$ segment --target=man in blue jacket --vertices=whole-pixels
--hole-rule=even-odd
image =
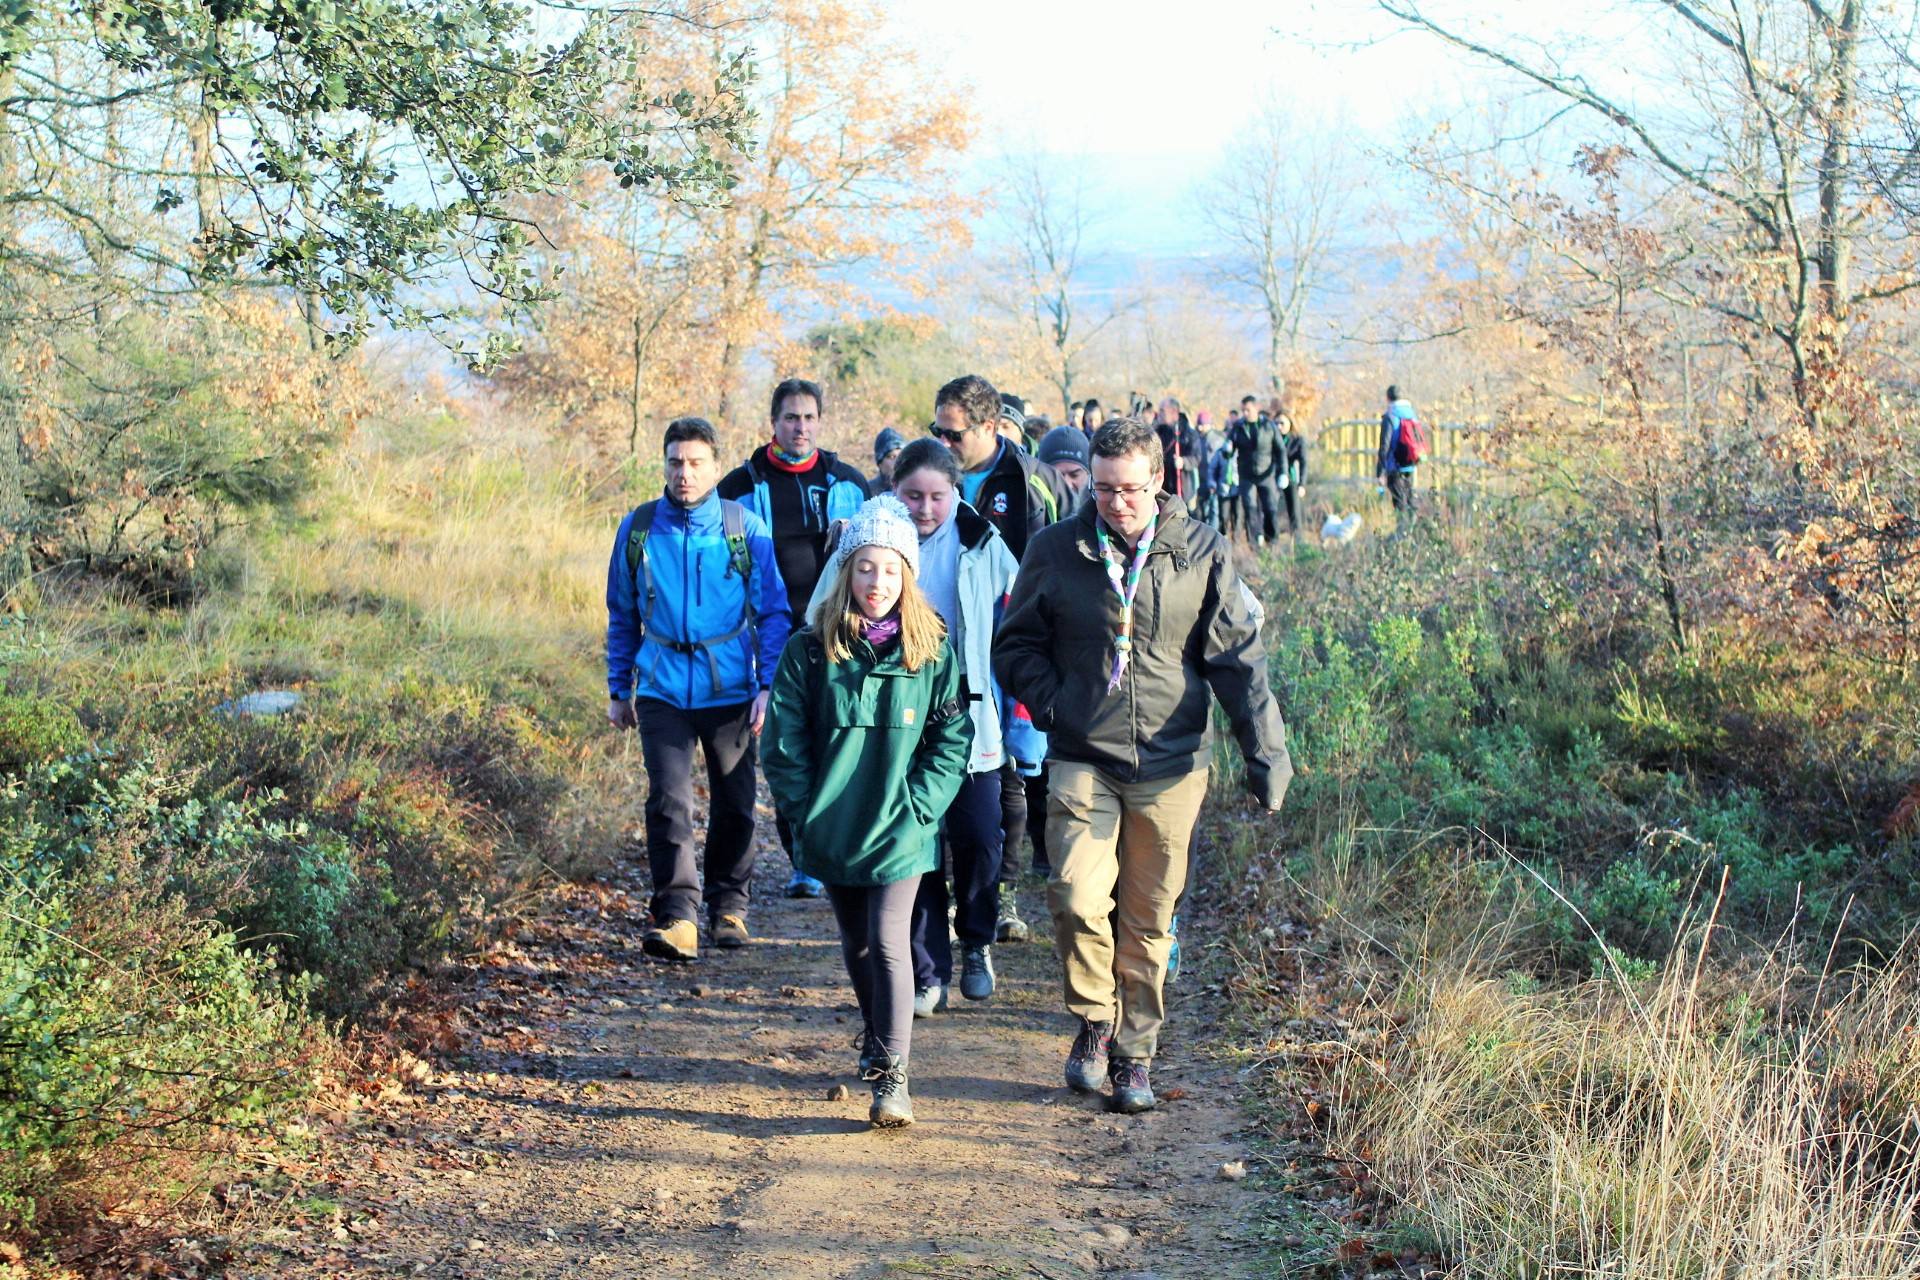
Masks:
[[[646,843],[653,884],[652,925],[641,937],[647,955],[691,961],[698,952],[697,908],[704,897],[712,943],[721,948],[742,947],[749,941],[746,918],[752,869],[756,752],[774,672],[790,630],[789,602],[768,528],[751,510],[714,494],[720,475],[715,430],[704,418],[688,417],[672,421],[664,435],[666,493],[629,514],[618,528],[608,571],[606,653],[610,723],[617,729],[639,728],[647,774]],[[693,845],[693,756],[697,744],[706,756],[710,798],[703,892]]]
[[[1376,478],[1390,496],[1396,516],[1396,536],[1404,534],[1417,516],[1415,485],[1418,458],[1408,458],[1402,438],[1404,422],[1418,419],[1412,403],[1403,398],[1396,384],[1386,388],[1387,409],[1382,415],[1376,470]]]

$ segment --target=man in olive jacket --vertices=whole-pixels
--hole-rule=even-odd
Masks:
[[[1223,537],[1189,515],[1179,497],[1159,495],[1163,457],[1153,430],[1135,419],[1102,425],[1092,440],[1092,499],[1075,516],[1041,531],[1030,543],[994,648],[994,674],[1051,738],[1047,839],[1054,866],[1048,892],[1068,1008],[1081,1022],[1065,1071],[1069,1086],[1089,1093],[1110,1079],[1112,1108],[1132,1113],[1155,1105],[1147,1071],[1165,1011],[1163,992],[1175,905],[1185,881],[1191,831],[1206,790],[1213,697],[1226,709],[1245,759],[1249,789],[1263,808],[1278,811],[1292,774],[1282,720],[1267,682],[1265,655]]]

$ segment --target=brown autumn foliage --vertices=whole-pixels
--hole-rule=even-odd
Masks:
[[[759,116],[754,149],[728,156],[735,178],[724,199],[670,204],[606,182],[579,192],[579,205],[554,218],[553,261],[564,268],[559,294],[525,351],[497,375],[499,384],[527,404],[552,407],[571,431],[588,435],[610,452],[632,447],[639,424],[675,413],[700,412],[724,426],[759,429],[758,359],[772,363],[772,377],[808,372],[785,346],[799,316],[835,317],[871,307],[876,285],[921,293],[928,261],[965,243],[972,205],[957,185],[956,167],[973,129],[966,104],[917,51],[884,35],[883,15],[874,0],[784,0],[758,7],[723,0],[705,15],[716,33],[689,28],[669,32],[644,55],[649,86],[708,85],[742,39],[752,46],[759,74],[748,96]]]
[[[30,534],[35,565],[118,575],[165,596],[191,589],[196,566],[229,530],[305,494],[327,452],[347,439],[372,406],[373,393],[356,359],[330,359],[310,349],[302,320],[291,305],[269,296],[242,294],[175,311],[162,323],[139,313],[110,313],[91,325],[41,336],[27,351],[21,437],[35,519]]]

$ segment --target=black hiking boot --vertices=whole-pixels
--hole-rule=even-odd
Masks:
[[[1083,1018],[1066,1063],[1066,1084],[1075,1091],[1089,1093],[1097,1091],[1108,1076],[1109,1056],[1113,1032],[1113,1023],[1109,1021],[1094,1021]]]
[[[1108,1109],[1125,1114],[1133,1114],[1152,1109],[1157,1101],[1150,1085],[1147,1059],[1114,1057],[1111,1062],[1109,1075],[1113,1086]]]
[[[854,1042],[859,1051],[858,1062],[858,1074],[862,1080],[868,1079],[870,1072],[883,1070],[888,1056],[880,1038],[867,1026],[855,1037]]]

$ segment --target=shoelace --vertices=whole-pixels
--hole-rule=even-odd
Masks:
[[[1110,1040],[1110,1024],[1096,1023],[1086,1023],[1076,1037],[1074,1051],[1077,1056],[1088,1057],[1102,1051]]]
[[[862,1081],[876,1085],[876,1091],[882,1095],[890,1095],[899,1091],[905,1087],[907,1078],[904,1068],[896,1066],[891,1068],[883,1067],[868,1067],[862,1074]]]

